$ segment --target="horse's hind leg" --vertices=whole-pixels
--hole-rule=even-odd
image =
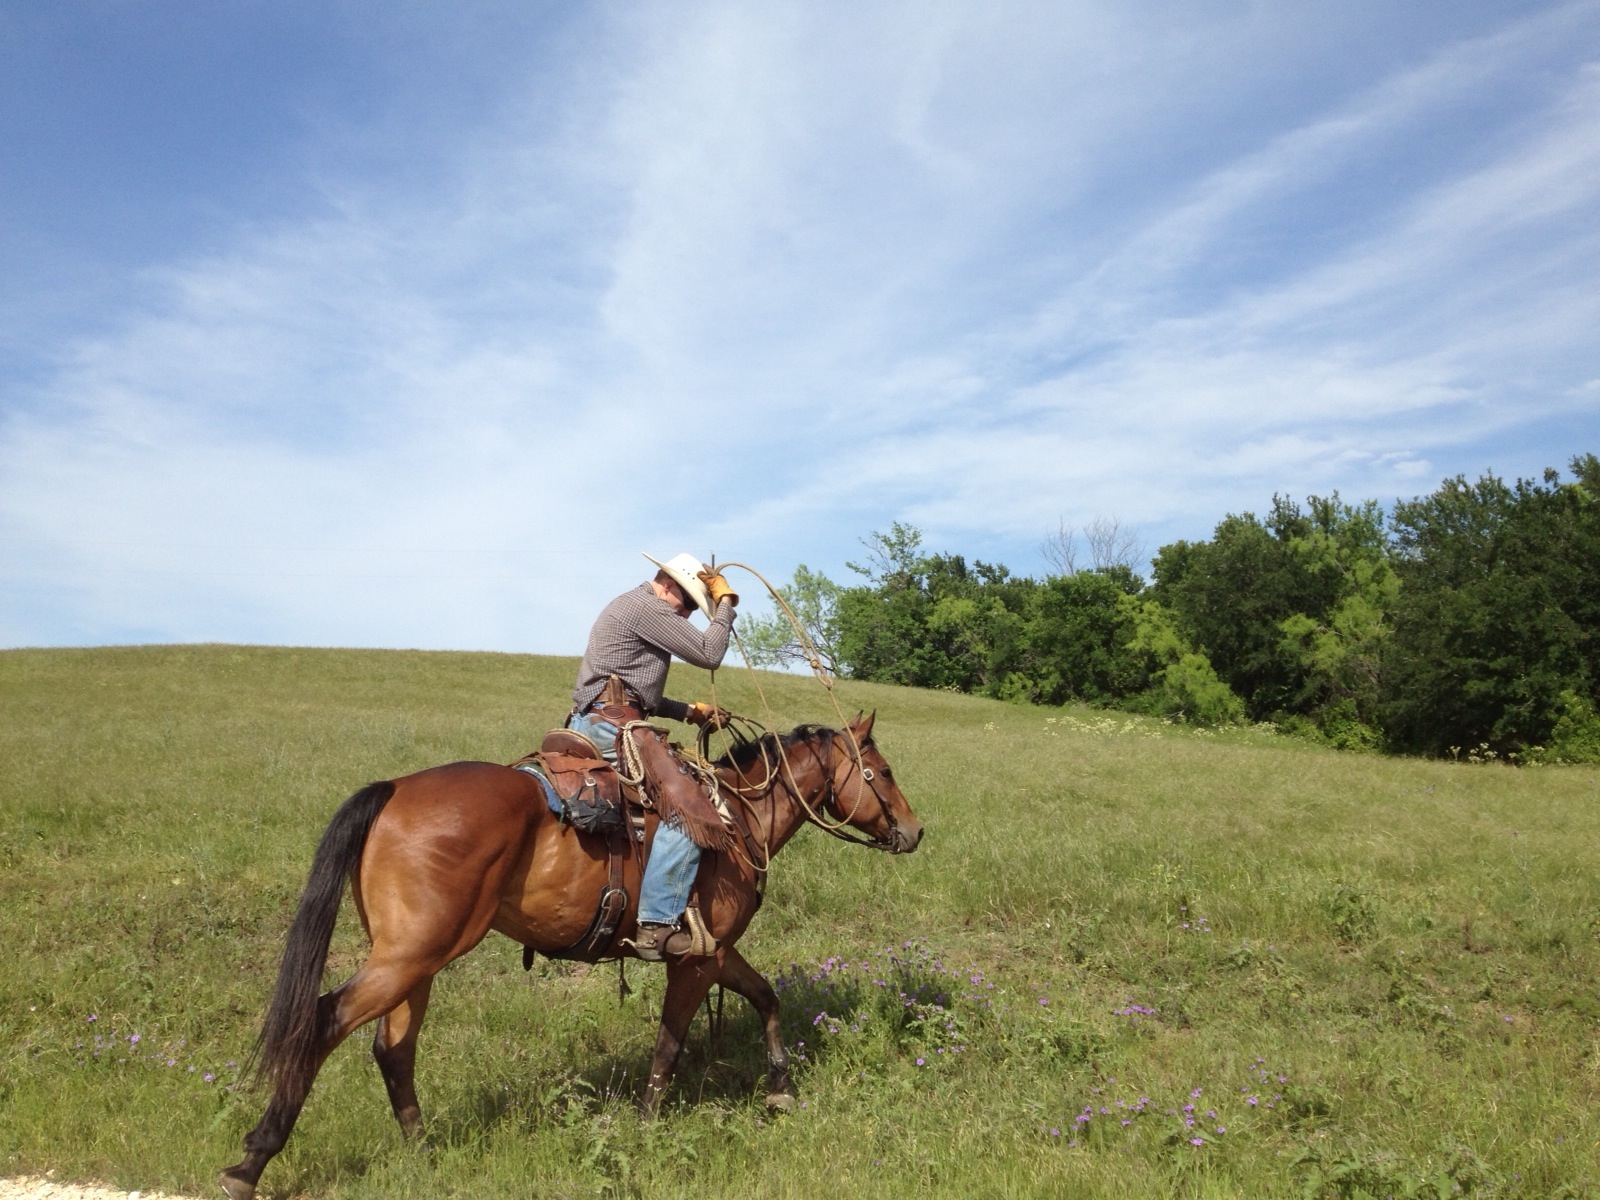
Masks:
[[[406,1002],[417,987],[426,985],[433,975],[424,964],[376,962],[372,958],[342,986],[318,998],[317,1025],[324,1031],[318,1043],[316,1066],[302,1082],[279,1082],[264,1116],[244,1140],[246,1156],[240,1163],[223,1171],[219,1181],[231,1200],[252,1200],[257,1183],[268,1162],[282,1150],[304,1105],[316,1073],[329,1054],[354,1030]]]
[[[792,1110],[794,1088],[790,1078],[788,1054],[783,1042],[778,997],[769,982],[744,959],[731,945],[726,950],[719,982],[745,998],[752,1004],[763,1023],[768,1060],[766,1105],[770,1110],[786,1112]]]
[[[373,1054],[382,1075],[391,1105],[407,1141],[417,1134],[422,1121],[414,1084],[414,1071],[417,1040],[430,997],[432,976],[419,982],[400,1004],[379,1020],[372,1047]]]

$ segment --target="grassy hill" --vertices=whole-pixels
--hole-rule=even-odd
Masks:
[[[966,1196],[1600,1195],[1600,993],[1600,770],[1466,765],[1338,754],[1253,731],[1206,735],[1122,715],[1017,707],[954,695],[843,683],[847,703],[879,709],[878,737],[929,833],[914,857],[870,855],[806,830],[776,862],[768,902],[742,946],[783,987],[805,1107],[772,1121],[758,1103],[762,1061],[754,1019],[734,996],[719,1043],[697,1022],[666,1116],[644,1127],[630,1113],[653,1043],[659,970],[631,965],[632,996],[618,1004],[616,972],[543,963],[524,975],[517,948],[496,935],[440,977],[418,1061],[429,1148],[403,1147],[361,1035],[334,1055],[264,1196]],[[284,931],[323,824],[342,798],[364,782],[459,758],[511,759],[562,716],[575,660],[485,654],[160,647],[0,652],[0,1173],[56,1168],[58,1175],[205,1193],[264,1101],[234,1086],[264,1006]],[[784,725],[833,715],[811,680],[765,677]],[[748,678],[728,669],[716,681],[724,704],[760,715]],[[331,970],[342,976],[359,950],[355,921],[343,921]],[[706,675],[682,670],[671,694],[704,698]]]

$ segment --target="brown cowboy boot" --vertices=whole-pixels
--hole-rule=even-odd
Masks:
[[[642,961],[661,962],[669,955],[678,956],[690,949],[692,942],[690,933],[672,924],[642,922],[638,925],[636,938],[628,942]]]

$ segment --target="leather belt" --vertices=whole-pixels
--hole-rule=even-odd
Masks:
[[[579,711],[583,715],[594,714],[619,727],[634,721],[643,721],[646,715],[642,702],[633,689],[614,674],[609,676],[600,694]]]
[[[596,715],[619,728],[630,722],[645,720],[643,709],[635,705],[606,704],[596,700],[581,710],[581,715]]]

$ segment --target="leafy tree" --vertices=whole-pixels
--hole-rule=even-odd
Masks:
[[[867,564],[847,563],[850,570],[866,578],[873,587],[905,586],[914,578],[923,559],[921,552],[922,533],[917,527],[896,521],[892,523],[888,533],[874,531],[861,541],[868,552]]]
[[[1547,470],[1542,483],[1522,479],[1511,486],[1489,473],[1470,485],[1462,476],[1445,482],[1434,494],[1395,506],[1396,566],[1403,586],[1396,606],[1393,646],[1385,661],[1384,718],[1391,736],[1399,748],[1436,753],[1486,744],[1501,754],[1526,754],[1550,744],[1563,720],[1564,737],[1579,739],[1600,678],[1600,460],[1591,454],[1572,460],[1573,482],[1561,483],[1559,472]]]
[[[963,559],[923,555],[921,530],[896,521],[887,533],[875,531],[863,540],[869,554],[865,564],[848,562],[850,569],[867,580],[867,585],[843,589],[838,599],[839,653],[851,676],[906,685],[971,690],[981,679],[972,653],[981,640],[971,628],[978,614],[947,603],[937,629],[930,627],[931,612],[942,601],[969,600],[974,589]]]
[[[1545,761],[1580,763],[1600,763],[1600,714],[1588,698],[1568,689],[1560,697],[1557,716],[1548,745],[1543,752],[1532,756]]]
[[[1187,640],[1205,651],[1221,676],[1238,695],[1245,697],[1252,716],[1262,719],[1288,707],[1302,687],[1301,672],[1283,652],[1281,622],[1298,612],[1324,613],[1331,598],[1331,589],[1302,569],[1302,562],[1268,526],[1249,513],[1229,516],[1217,525],[1210,542],[1179,542],[1161,548],[1154,562],[1154,597],[1171,612]]]
[[[886,533],[875,533],[866,540],[868,563],[851,565],[868,583],[840,593],[838,608],[840,658],[854,676],[891,682],[978,692],[1013,700],[1060,703],[1072,698],[1107,704],[1144,690],[1150,683],[1144,657],[1127,648],[1133,634],[1131,620],[1117,602],[1143,585],[1125,564],[1038,580],[1014,577],[1005,567],[922,550],[920,530],[897,523]]]
[[[1184,636],[1207,657],[1256,719],[1274,719],[1321,732],[1342,744],[1375,745],[1382,653],[1389,635],[1388,612],[1399,586],[1388,562],[1383,514],[1375,501],[1349,506],[1337,496],[1308,498],[1305,507],[1278,496],[1265,523],[1251,514],[1231,515],[1219,523],[1210,542],[1178,542],[1162,548],[1156,559],[1154,597],[1169,610]]]
[[[1336,496],[1329,502],[1312,497],[1313,521],[1310,531],[1290,536],[1289,546],[1313,572],[1338,578],[1338,600],[1320,619],[1300,612],[1280,621],[1282,653],[1301,670],[1300,692],[1292,701],[1295,712],[1310,713],[1323,738],[1344,749],[1375,749],[1383,743],[1378,729],[1383,657],[1393,631],[1389,619],[1401,586],[1390,561],[1382,514],[1374,501],[1355,507],[1342,506]]]
[[[800,563],[789,583],[777,589],[815,647],[829,673],[838,674],[840,669],[838,603],[842,588],[822,573]],[[808,662],[808,658],[787,616],[775,604],[771,615],[745,618],[740,624],[740,639],[755,666],[788,666]]]
[[[1062,526],[1044,548],[1060,572],[1041,580],[1015,577],[1003,566],[924,551],[920,530],[898,522],[866,539],[867,561],[850,565],[863,582],[846,588],[802,566],[783,593],[833,666],[856,677],[1054,704],[1077,699],[1219,725],[1253,715],[1345,748],[1397,748],[1432,753],[1483,746],[1526,760],[1600,761],[1600,458],[1575,458],[1572,483],[1549,471],[1542,482],[1449,479],[1432,495],[1397,505],[1388,521],[1375,501],[1347,505],[1336,495],[1297,503],[1277,496],[1265,521],[1247,513],[1223,518],[1208,541],[1180,541],[1160,548],[1151,589],[1130,568],[1135,543],[1113,518],[1084,529],[1094,570],[1076,570],[1078,537]],[[768,662],[793,662],[799,653],[786,622],[750,621],[746,638]]]
[[[1014,579],[1005,567],[977,562],[969,566],[961,555],[921,554],[921,533],[914,527],[895,523],[888,534],[875,533],[867,540],[869,563],[848,565],[868,580],[868,585],[843,590],[838,598],[839,656],[855,677],[909,685],[997,693],[1018,652],[1022,623],[1019,613],[1033,581]]]
[[[1095,704],[1112,704],[1143,691],[1151,684],[1145,657],[1129,648],[1134,636],[1133,620],[1122,600],[1141,591],[1144,583],[1125,566],[1099,571],[1080,571],[1048,578],[1031,591],[1024,614],[1018,660],[1004,686],[1006,698],[1024,698],[1051,705],[1077,700]]]
[[[1152,664],[1151,677],[1154,687],[1142,697],[1144,707],[1200,725],[1224,725],[1240,722],[1246,713],[1243,702],[1218,675],[1206,655],[1192,647],[1172,619],[1172,615],[1154,600],[1125,596],[1121,604],[1134,626],[1134,637],[1128,649],[1147,655]]]

